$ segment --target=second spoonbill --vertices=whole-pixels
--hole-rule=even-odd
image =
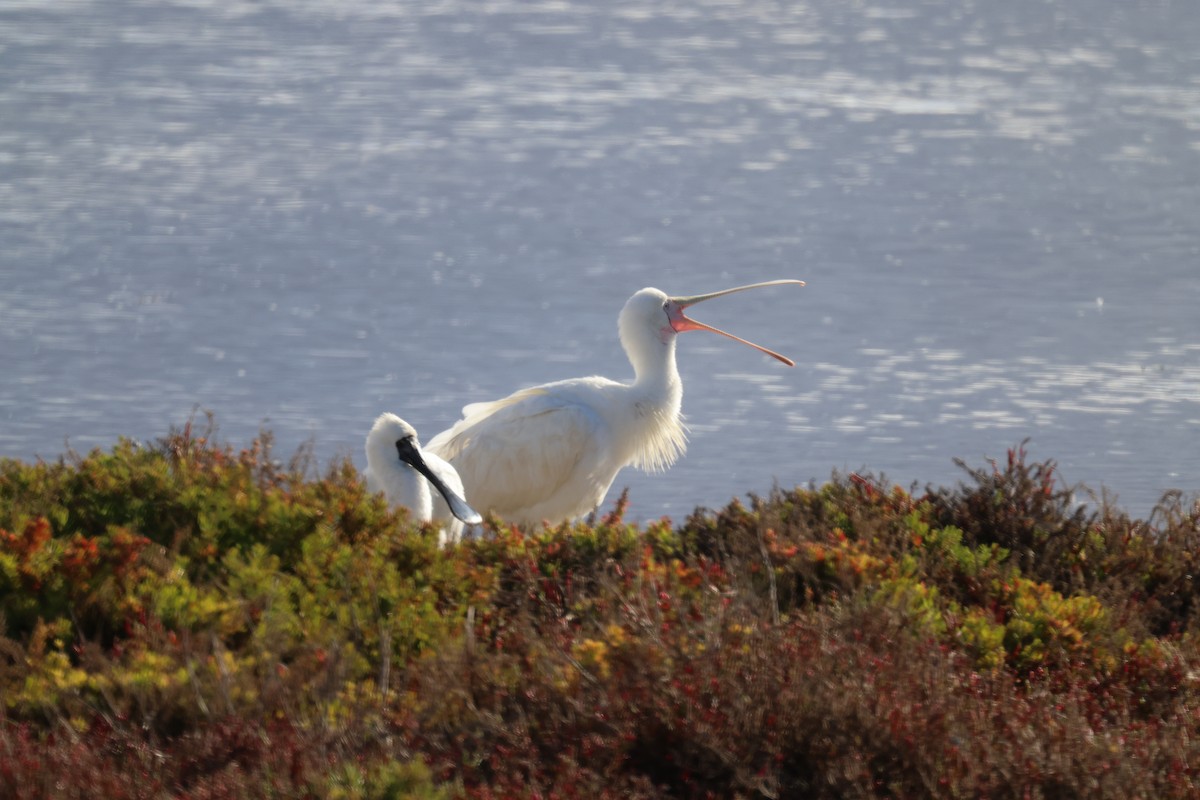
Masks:
[[[436,490],[440,503],[448,512],[437,517],[442,526],[438,541],[443,545],[460,539],[464,524],[479,524],[483,519],[466,503],[462,484],[455,470],[438,456],[422,450],[415,431],[409,423],[392,413],[384,413],[377,418],[367,438],[365,447],[368,466],[365,475],[367,487],[372,492],[383,492],[392,506],[403,505],[409,509],[415,522],[427,522],[434,518],[431,487]]]

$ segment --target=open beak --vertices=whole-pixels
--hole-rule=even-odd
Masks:
[[[687,308],[703,301],[746,290],[763,287],[788,284],[804,286],[806,282],[799,280],[784,279],[751,284],[711,293],[691,296],[669,298],[667,312],[671,327],[678,333],[691,330],[703,330],[719,334],[749,346],[790,366],[796,366],[794,361],[778,353],[729,333],[687,317],[682,311]]]
[[[443,497],[454,516],[468,524],[476,525],[482,523],[482,517],[460,496],[454,491],[428,466],[411,436],[396,442],[400,459],[420,473]]]

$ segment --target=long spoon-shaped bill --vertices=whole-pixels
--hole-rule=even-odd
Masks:
[[[454,516],[468,524],[478,524],[482,523],[482,517],[461,497],[444,482],[427,464],[410,437],[396,443],[400,459],[415,469],[428,480],[431,485],[442,495]]]
[[[672,328],[677,332],[693,330],[703,330],[722,335],[749,346],[790,366],[796,366],[794,361],[774,351],[722,330],[689,318],[683,313],[684,309],[701,302],[715,298],[750,289],[787,284],[805,286],[804,280],[784,279],[751,284],[706,294],[670,298],[671,307],[668,314]]]

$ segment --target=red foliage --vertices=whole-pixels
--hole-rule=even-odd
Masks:
[[[39,516],[29,521],[20,533],[11,533],[0,528],[0,547],[15,557],[21,577],[27,589],[35,591],[40,588],[42,580],[35,568],[34,561],[37,556],[49,543],[52,537],[51,525],[45,517]]]

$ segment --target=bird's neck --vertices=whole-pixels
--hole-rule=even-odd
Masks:
[[[385,486],[391,500],[399,499],[415,511],[420,511],[432,501],[428,485],[423,477],[414,469],[398,460],[395,455],[395,448],[386,442],[379,442],[367,450],[367,465],[372,474]]]
[[[625,348],[636,373],[632,387],[642,400],[655,406],[657,411],[678,413],[682,397],[682,383],[677,369],[675,355],[675,336],[671,335],[666,341],[646,340]]]
[[[635,380],[629,387],[633,413],[633,424],[628,428],[630,449],[626,463],[651,472],[662,470],[670,466],[686,450],[686,431],[682,419],[682,384],[675,362],[675,338],[672,334],[663,341],[644,342],[641,348],[627,348],[635,370]]]

